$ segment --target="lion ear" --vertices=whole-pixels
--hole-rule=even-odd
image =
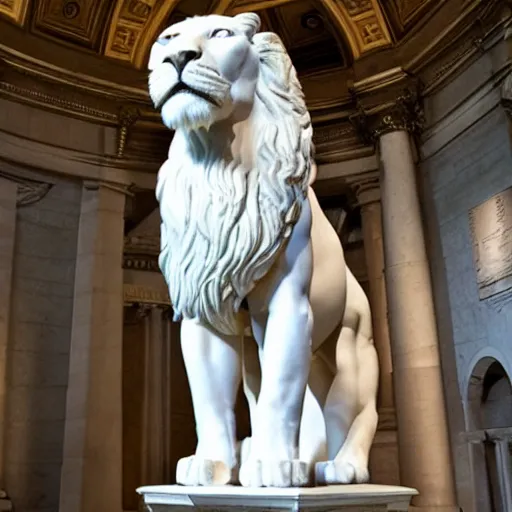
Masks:
[[[250,40],[259,29],[261,25],[261,21],[259,16],[255,13],[248,12],[250,13],[242,13],[235,16],[234,15],[234,19],[240,24],[241,28],[245,33]]]

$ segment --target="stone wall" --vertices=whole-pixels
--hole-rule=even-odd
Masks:
[[[469,379],[476,363],[484,356],[491,356],[500,361],[508,373],[512,376],[512,356],[510,350],[510,333],[512,329],[512,302],[498,298],[480,300],[473,257],[469,215],[471,209],[512,185],[512,153],[510,143],[509,122],[500,101],[501,70],[504,63],[503,44],[498,42],[442,90],[426,98],[426,111],[429,124],[421,147],[420,180],[430,258],[443,369],[443,373],[460,506],[467,512],[479,512],[475,505],[478,493],[471,470],[469,446],[461,434],[472,429],[464,413],[467,408]]]
[[[497,297],[480,300],[472,254],[472,243],[469,219],[469,210],[512,185],[512,156],[509,139],[507,118],[505,112],[498,106],[435,156],[426,161],[422,166],[431,184],[442,247],[442,254],[448,283],[449,297],[459,385],[462,398],[466,396],[469,377],[477,360],[486,355],[498,357],[503,366],[510,372],[512,368],[512,356],[510,349],[512,326],[512,306],[506,302],[501,302]]]
[[[58,181],[45,197],[35,204],[18,208],[14,257],[10,335],[7,358],[8,362],[5,465],[6,488],[17,510],[21,512],[53,512],[58,509],[61,471],[70,343],[78,225],[80,209],[81,188],[78,182]]]

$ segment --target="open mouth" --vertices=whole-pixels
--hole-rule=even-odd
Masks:
[[[162,99],[159,103],[158,108],[159,109],[170,99],[174,96],[179,93],[187,93],[195,95],[207,101],[215,106],[219,107],[220,106],[217,100],[216,100],[211,96],[201,91],[192,88],[182,82],[178,82],[175,86],[170,89],[169,91]]]

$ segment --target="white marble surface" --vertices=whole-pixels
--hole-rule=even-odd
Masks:
[[[137,491],[143,498],[144,503],[150,507],[157,506],[159,511],[166,507],[192,507],[196,508],[211,507],[226,509],[243,507],[245,509],[265,509],[274,508],[284,510],[302,510],[336,506],[336,509],[343,510],[346,506],[352,510],[386,510],[396,512],[407,511],[412,496],[419,494],[416,490],[404,487],[364,484],[342,485],[308,488],[250,488],[231,486],[207,487],[191,487],[174,485],[141,487]],[[384,508],[373,508],[374,504]],[[360,509],[356,507],[365,507]]]
[[[194,407],[198,443],[195,453],[178,461],[176,481],[184,485],[219,485],[239,481],[244,487],[298,487],[313,483],[313,473],[317,484],[363,483],[369,481],[368,458],[377,426],[378,359],[373,341],[371,312],[365,293],[346,265],[339,237],[322,211],[311,186],[317,171],[313,160],[311,120],[297,73],[282,41],[274,33],[258,32],[261,20],[256,13],[242,13],[235,16],[206,16],[189,18],[164,29],[152,47],[149,63],[149,93],[166,126],[175,131],[167,159],[160,168],[156,191],[161,217],[161,246],[159,265],[168,285],[175,318],[181,320],[181,347]],[[251,440],[245,440],[238,456],[233,413],[241,376],[250,411]],[[251,327],[255,342],[240,343],[243,329]],[[320,357],[311,365],[311,351],[318,355],[322,349],[328,352],[323,365]],[[238,313],[243,300],[247,303],[247,314]]]

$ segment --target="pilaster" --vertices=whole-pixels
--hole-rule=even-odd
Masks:
[[[70,361],[60,502],[60,512],[94,512],[98,510],[122,511],[122,340],[123,318],[123,274],[122,265],[125,197],[126,189],[99,182],[86,182],[83,187],[78,239]]]
[[[436,324],[428,258],[416,180],[415,153],[412,138],[420,133],[424,122],[419,82],[397,67],[384,75],[353,86],[360,112],[351,118],[362,140],[376,145],[380,160],[379,184],[382,204],[383,260],[385,268],[385,293],[387,301],[391,355],[398,430],[400,484],[419,489],[419,495],[413,498],[411,509],[423,512],[454,512],[458,510],[456,498]],[[368,181],[358,185],[363,215],[375,202],[375,192]],[[382,361],[385,373],[390,361]]]
[[[373,482],[381,484],[396,485],[400,482],[399,471],[396,417],[392,376],[392,367],[384,270],[384,255],[382,229],[382,220],[379,175],[378,171],[373,171],[347,180],[355,195],[361,212],[361,219],[368,283],[368,288],[372,317],[374,342],[379,360],[379,384],[378,407],[379,420],[378,431],[372,447],[370,465]]]
[[[16,220],[17,184],[12,181],[0,176],[0,488],[5,488],[5,470],[4,451],[7,381],[6,373],[7,369],[7,350],[9,338],[9,325],[12,287],[12,279]]]
[[[410,135],[405,129],[384,132],[379,139],[379,147],[381,158],[381,183],[386,285],[389,312],[394,384],[398,426],[401,483],[418,489],[421,493],[413,499],[412,510],[424,512],[457,512],[457,507],[443,385],[436,323],[428,257],[426,250]]]

